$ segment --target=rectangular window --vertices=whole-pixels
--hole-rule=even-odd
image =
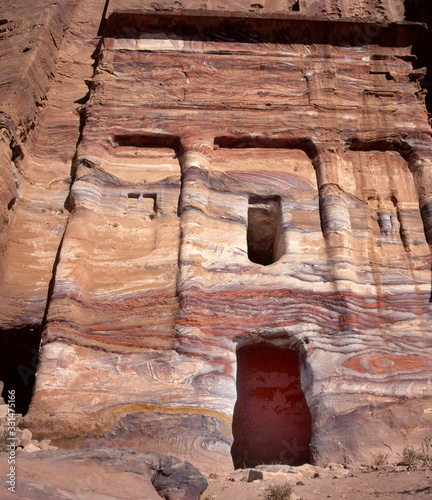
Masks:
[[[277,261],[280,257],[278,250],[279,246],[280,230],[280,197],[276,197],[266,198],[255,195],[251,195],[249,200],[247,236],[248,256],[250,261],[265,266],[272,264]]]

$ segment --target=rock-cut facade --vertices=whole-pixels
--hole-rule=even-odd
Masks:
[[[432,134],[425,98],[428,77],[417,56],[427,44],[427,8],[421,2],[396,0],[200,1],[91,0],[17,1],[0,7],[0,59],[2,63],[0,94],[0,325],[1,358],[0,379],[4,382],[3,399],[14,388],[25,425],[36,435],[64,448],[111,446],[163,453],[189,461],[205,472],[266,463],[357,463],[383,451],[395,459],[405,446],[419,446],[432,427],[432,306],[430,247],[432,243]]]

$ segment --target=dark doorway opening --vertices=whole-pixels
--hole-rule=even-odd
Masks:
[[[250,261],[265,266],[272,264],[280,258],[280,197],[266,198],[254,195],[250,197],[248,209],[248,219],[247,236],[248,256]]]
[[[242,346],[237,352],[237,400],[234,411],[233,424],[234,443],[231,451],[235,468],[255,467],[260,464],[268,464],[279,463],[293,465],[299,465],[310,462],[311,416],[301,387],[300,372],[300,356],[297,350],[278,347],[266,342]]]
[[[27,413],[32,398],[35,380],[41,334],[39,325],[12,329],[0,330],[0,381],[4,382],[2,394],[3,399],[7,404],[9,391],[15,391],[15,412],[24,415]]]

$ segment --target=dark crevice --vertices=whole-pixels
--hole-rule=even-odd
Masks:
[[[109,4],[109,0],[106,0],[101,18],[100,24],[98,30],[97,36],[102,36],[104,31],[107,19],[106,20],[106,15],[108,8]]]
[[[74,103],[82,105],[84,105],[88,102],[90,95],[90,91],[88,91],[86,95],[83,97],[74,101]],[[80,109],[77,110],[80,111]]]
[[[431,493],[432,491],[432,486],[428,486],[424,487],[415,489],[407,490],[397,491],[397,494],[410,495],[414,495],[412,496],[422,493]]]
[[[55,283],[57,269],[60,258],[61,253],[65,235],[67,228],[67,223],[59,244],[52,269],[52,275],[49,283],[46,304],[42,324],[42,333],[46,325],[48,312],[52,297]]]
[[[414,65],[414,69],[425,67],[427,68],[426,76],[422,83],[422,88],[428,91],[426,98],[426,106],[430,117],[432,114],[432,35],[432,4],[431,0],[405,0],[405,17],[407,21],[427,23],[428,28],[428,32],[425,38],[414,43],[412,51],[418,57]]]
[[[11,161],[14,162],[21,160],[24,158],[24,153],[20,145],[13,139],[12,140],[10,144],[10,148],[12,152],[12,156]]]
[[[87,103],[90,97],[90,89],[87,94],[82,98],[78,101],[76,101],[77,104],[81,104],[81,106],[77,108],[77,112],[79,113],[79,117],[80,121],[79,126],[79,134],[75,148],[76,147],[77,149],[82,139],[83,133],[87,118]]]
[[[10,210],[15,206],[16,202],[16,197],[13,197],[9,202],[7,206],[7,209]]]

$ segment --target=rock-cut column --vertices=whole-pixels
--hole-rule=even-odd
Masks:
[[[338,297],[337,302],[339,306],[339,320],[340,326],[343,330],[354,318],[353,307],[348,298],[347,292],[351,291],[355,272],[352,265],[352,232],[349,206],[350,201],[347,195],[340,187],[341,182],[339,177],[344,170],[343,160],[338,152],[337,146],[318,148],[318,153],[314,160],[314,166],[316,170],[320,200],[320,213],[322,230],[325,238],[331,275],[334,287]]]
[[[432,246],[432,150],[418,150],[409,155],[409,167],[413,174],[419,198],[419,204],[424,226],[427,243]]]
[[[180,160],[182,176],[181,194],[179,204],[179,214],[181,218],[181,242],[179,260],[180,267],[179,290],[181,295],[184,286],[187,286],[188,279],[194,276],[189,272],[192,266],[201,264],[204,255],[197,242],[201,237],[203,229],[203,222],[207,212],[209,172],[209,164],[213,150],[213,140],[206,141],[186,141],[182,143],[182,154]]]
[[[189,370],[191,374],[184,389],[193,391],[187,403],[188,411],[194,414],[196,426],[193,432],[198,433],[200,437],[199,447],[192,434],[185,444],[189,455],[198,457],[202,465],[213,470],[219,469],[232,470],[232,460],[230,452],[232,441],[232,414],[235,402],[235,384],[233,362],[234,355],[229,342],[208,322],[207,315],[213,284],[208,270],[209,262],[208,252],[209,236],[214,222],[208,213],[208,204],[211,193],[209,179],[210,162],[213,149],[213,140],[183,141],[181,158],[182,184],[179,211],[181,219],[181,234],[179,258],[179,274],[177,292],[180,299],[179,313],[176,325],[176,339],[175,350],[179,357],[178,368],[184,372]],[[187,432],[191,432],[190,417],[184,420]]]
[[[317,172],[318,185],[320,196],[320,211],[322,228],[330,257],[334,266],[340,262],[350,260],[351,256],[351,244],[352,234],[349,207],[349,201],[347,196],[339,186],[339,180],[338,176],[341,170],[340,166],[341,158],[336,153],[334,148],[320,150],[313,163]]]

